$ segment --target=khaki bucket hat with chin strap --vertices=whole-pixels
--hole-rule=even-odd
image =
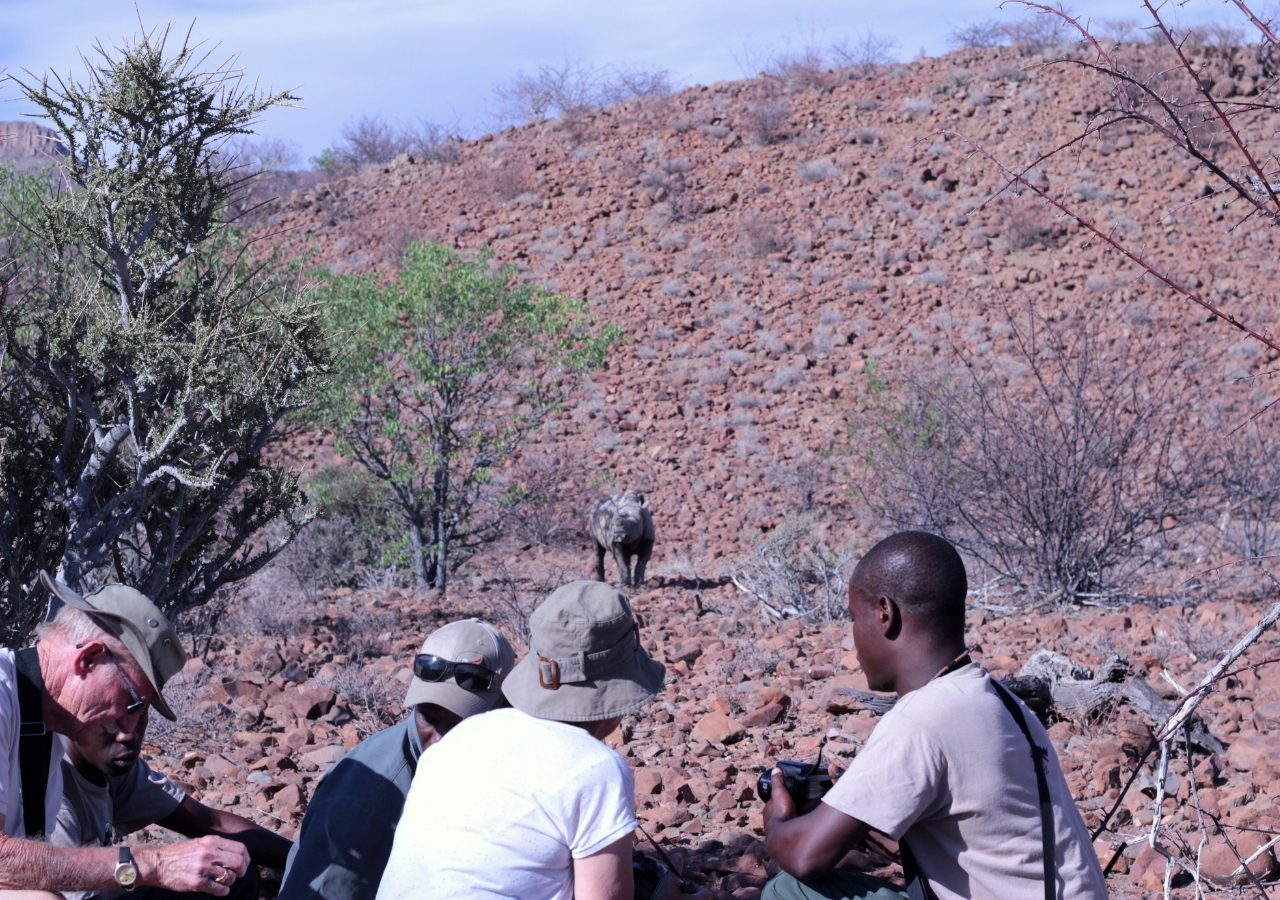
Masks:
[[[559,587],[536,609],[530,619],[530,651],[503,682],[503,692],[514,707],[534,717],[565,722],[601,721],[635,712],[662,689],[665,667],[651,658],[641,646],[638,626],[626,597],[606,583],[583,580]]]
[[[164,684],[185,666],[187,656],[176,633],[167,618],[151,600],[135,589],[119,584],[111,584],[82,596],[60,581],[56,581],[45,571],[39,575],[42,584],[67,605],[83,611],[101,627],[124,644],[155,690],[155,698],[151,704],[160,714],[171,720],[177,718],[161,694]]]

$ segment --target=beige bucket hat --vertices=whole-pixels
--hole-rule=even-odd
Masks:
[[[626,598],[609,584],[583,580],[557,588],[530,617],[530,651],[503,683],[503,692],[514,707],[534,717],[569,722],[600,721],[635,712],[662,689],[665,667],[650,657],[641,646],[638,626]]]
[[[39,577],[42,584],[67,605],[82,610],[107,632],[120,640],[129,651],[153,687],[156,695],[151,705],[170,721],[177,718],[161,694],[165,683],[185,666],[187,656],[176,633],[167,618],[151,600],[133,588],[118,584],[107,585],[82,597],[61,581],[56,581],[46,572],[41,572]]]

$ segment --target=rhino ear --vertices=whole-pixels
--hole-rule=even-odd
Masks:
[[[647,501],[646,496],[642,493],[636,492],[636,495],[639,501],[641,507],[644,508],[647,506]]]

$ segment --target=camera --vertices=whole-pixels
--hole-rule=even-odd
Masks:
[[[818,800],[831,788],[834,782],[826,770],[821,767],[821,753],[817,762],[807,764],[792,760],[779,760],[776,765],[782,772],[784,786],[798,806]],[[762,801],[768,802],[772,793],[772,771],[767,769],[759,775],[756,787],[757,793]]]

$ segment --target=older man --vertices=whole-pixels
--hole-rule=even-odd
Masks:
[[[62,762],[68,740],[89,744],[109,736],[120,743],[129,741],[148,705],[170,719],[175,717],[160,692],[165,684],[187,661],[178,637],[161,611],[144,595],[123,585],[109,585],[84,597],[42,573],[41,580],[63,604],[53,619],[40,627],[36,647],[20,651],[0,650],[0,888],[34,891],[90,890],[143,885],[226,896],[230,885],[249,865],[244,845],[214,836],[161,847],[68,848],[51,845],[42,839],[53,830],[63,798]]]
[[[346,900],[373,897],[378,890],[397,826],[421,755],[463,719],[492,709],[502,701],[501,684],[515,664],[515,653],[505,638],[495,628],[474,618],[450,623],[430,633],[413,662],[413,676],[403,704],[412,712],[405,720],[367,739],[336,764],[319,785],[311,801],[289,860],[280,894],[281,900]]]

